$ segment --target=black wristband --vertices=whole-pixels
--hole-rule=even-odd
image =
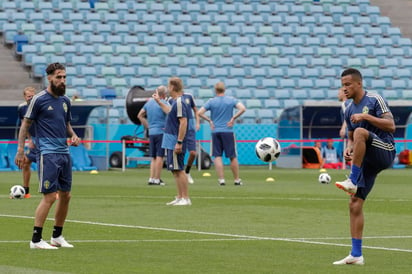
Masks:
[[[182,144],[183,142],[184,141],[179,141],[178,139],[177,144]]]

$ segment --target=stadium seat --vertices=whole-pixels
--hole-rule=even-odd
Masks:
[[[310,95],[309,97],[306,89],[294,89],[292,90],[291,91],[291,98],[297,99],[300,100],[305,100],[309,98],[310,98]]]
[[[402,91],[402,98],[408,100],[412,100],[412,89],[407,89],[406,91],[406,89]]]
[[[246,110],[242,115],[240,118],[240,122],[244,124],[255,124],[257,121],[257,117],[256,110],[254,109],[246,109]]]
[[[0,146],[0,171],[12,171],[12,169],[9,164],[9,161],[7,155],[7,149],[2,143]],[[16,147],[16,152],[17,150],[17,145]]]
[[[273,124],[275,116],[272,110],[273,109],[258,109],[257,112],[257,116],[261,124]]]
[[[278,99],[266,99],[268,100],[264,100],[264,107],[268,109],[280,108],[281,106],[280,100]]]
[[[92,162],[90,157],[85,147],[81,144],[78,146],[69,146],[71,156],[73,160],[73,166],[79,171],[84,171],[97,170],[97,167],[92,165]]]
[[[249,109],[260,109],[262,106],[262,102],[258,99],[246,99],[245,102],[246,108]]]

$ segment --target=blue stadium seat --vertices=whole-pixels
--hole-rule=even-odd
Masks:
[[[412,89],[407,89],[409,90],[403,90],[402,93],[402,98],[408,100],[412,100]]]
[[[297,82],[297,87],[303,89],[312,89],[314,86],[314,81],[311,79],[298,79]]]
[[[391,82],[390,87],[396,90],[402,90],[408,88],[408,87],[407,83],[405,79],[394,79],[389,82]]]
[[[309,94],[310,99],[319,100],[324,100],[326,97],[326,95],[323,89],[314,89],[310,91]]]
[[[283,107],[286,108],[292,107],[300,105],[300,104],[299,100],[295,99],[286,99],[284,100],[283,101]]]
[[[270,97],[269,91],[265,89],[256,89],[254,92],[254,96],[259,99],[264,100],[269,99]]]
[[[275,90],[274,93],[274,97],[278,99],[287,99],[291,98],[291,95],[289,89],[287,89],[283,86],[280,86],[280,88]],[[282,80],[291,80],[289,79],[279,79]],[[293,83],[293,87],[290,88],[295,88],[294,84]]]
[[[245,101],[245,105],[247,109],[260,109],[262,107],[262,103],[261,100],[257,99],[246,99]]]
[[[256,116],[257,118],[256,110],[254,109],[246,109],[246,110],[242,115],[240,119],[240,122],[244,124],[253,124],[257,122]]]
[[[268,109],[281,108],[281,104],[279,99],[268,99],[264,101],[264,107]]]
[[[97,167],[92,165],[92,162],[90,157],[85,147],[81,144],[78,146],[69,146],[71,156],[73,160],[73,166],[77,169],[75,170],[84,171],[97,170]]]
[[[394,70],[394,77],[400,79],[411,79],[412,75],[412,70],[409,68],[398,68]]]
[[[309,98],[308,93],[306,89],[292,89],[291,92],[291,98],[297,99],[300,100],[305,100]]]

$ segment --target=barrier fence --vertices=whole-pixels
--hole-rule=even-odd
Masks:
[[[109,169],[109,159],[111,154],[116,149],[111,148],[110,145],[120,145],[122,154],[122,170],[125,171],[128,164],[128,162],[134,161],[138,162],[145,161],[150,161],[150,157],[141,153],[143,155],[133,154],[129,155],[127,149],[132,148],[138,149],[135,145],[149,144],[149,140],[82,140],[81,142],[88,148],[87,150],[91,157],[103,157],[105,161],[105,165],[100,168]],[[313,146],[316,141],[319,141],[325,143],[329,140],[333,140],[335,147],[342,146],[339,150],[343,154],[343,148],[344,140],[339,138],[326,139],[279,139],[282,149],[281,157],[287,157],[291,147],[298,149],[304,146]],[[241,151],[238,155],[240,165],[264,165],[268,164],[259,160],[255,155],[255,143],[259,140],[237,140],[239,153],[239,146]],[[7,145],[12,144],[17,144],[18,140],[0,140],[0,157],[9,157],[8,161],[14,161],[13,155],[7,155]],[[197,145],[198,164],[201,160],[201,150],[203,150],[210,154],[210,140],[197,140],[198,146]],[[398,153],[406,149],[412,149],[411,139],[397,139],[396,142],[397,153]],[[93,148],[93,145],[98,145],[101,144],[105,144],[105,149],[101,150]],[[269,169],[272,169],[272,163],[268,163]],[[228,164],[228,160],[224,158],[224,164]],[[197,169],[201,169],[200,164]]]

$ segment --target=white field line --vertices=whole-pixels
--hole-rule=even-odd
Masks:
[[[277,241],[292,242],[319,245],[339,246],[346,247],[352,246],[348,244],[331,243],[322,241],[315,241],[314,239],[322,240],[326,240],[339,239],[337,240],[348,239],[346,238],[313,238],[315,239],[307,238],[287,238],[267,237],[255,236],[236,234],[220,233],[214,232],[204,232],[200,231],[165,228],[154,227],[131,225],[117,224],[97,222],[74,220],[66,220],[66,222],[102,226],[115,227],[137,229],[151,230],[173,232],[178,233],[182,233],[213,236],[235,238],[231,240],[264,240]],[[407,252],[412,253],[412,249],[389,248],[385,247],[367,246],[362,247],[366,249],[371,249],[391,251]],[[377,239],[381,239],[390,238],[388,239],[399,238],[401,239],[406,238],[412,238],[412,236],[373,236],[373,238]],[[10,215],[0,214],[0,217],[16,218],[33,219],[33,217],[28,216],[24,216]],[[53,220],[52,218],[48,218],[48,220]],[[220,239],[211,239],[217,241]],[[99,242],[103,242],[100,239]],[[111,239],[106,241],[112,241]],[[196,241],[195,239],[190,241]]]
[[[255,197],[251,196],[247,197],[235,197],[213,196],[191,196],[192,200],[196,199],[206,200],[276,200],[299,201],[348,201],[350,197],[336,198],[312,198],[290,197]],[[121,195],[108,195],[100,196],[96,195],[98,196],[93,196],[93,198],[114,198],[112,199],[120,198],[124,199],[125,198],[129,198],[145,200],[152,199],[170,199],[170,196],[151,196],[143,195],[145,196],[133,195],[129,196]],[[370,198],[367,203],[376,202],[411,202],[411,199],[400,199],[396,198],[390,199],[376,199]],[[85,198],[90,199],[90,196],[76,195],[77,199]],[[0,198],[8,198],[10,195],[0,195]],[[36,194],[32,194],[32,197],[36,197]],[[40,193],[38,196],[40,197]]]

